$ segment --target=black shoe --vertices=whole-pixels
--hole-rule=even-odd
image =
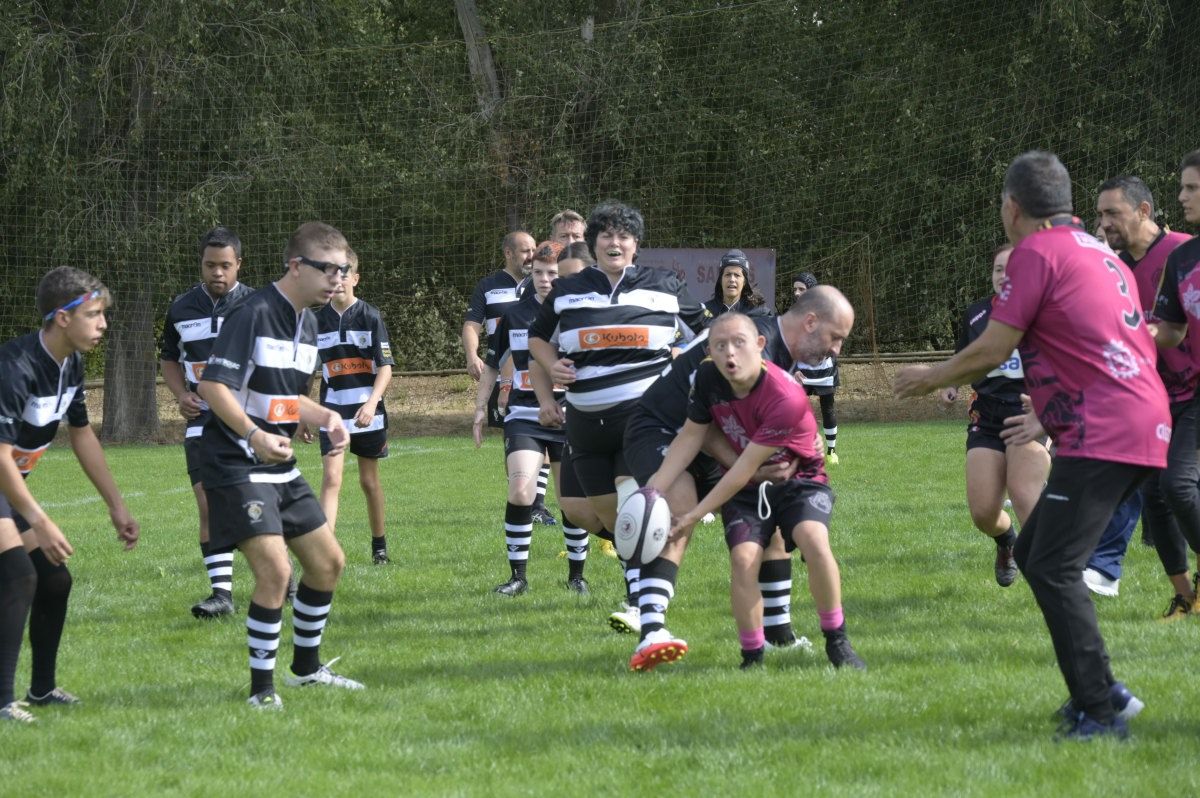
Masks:
[[[1060,728],[1056,736],[1057,740],[1066,741],[1070,740],[1089,741],[1093,739],[1104,737],[1110,737],[1120,740],[1128,739],[1129,734],[1128,723],[1123,719],[1117,716],[1105,724],[1080,711],[1075,718]]]
[[[214,593],[204,600],[194,605],[191,609],[193,616],[198,619],[210,619],[232,614],[236,611],[231,597],[221,594]]]
[[[535,523],[548,526],[556,526],[557,522],[554,516],[543,506],[533,507],[532,516],[532,521]]]
[[[527,592],[528,588],[528,582],[523,578],[514,576],[507,582],[496,587],[493,592],[501,595],[513,597]]]
[[[1011,586],[1015,581],[1018,571],[1014,556],[1014,546],[997,545],[994,571],[997,584],[1003,587]]]
[[[748,670],[764,666],[764,648],[759,648],[751,651],[742,650],[742,661],[738,667],[742,670]]]
[[[387,564],[391,562],[386,549],[382,549],[380,550],[373,550],[372,555],[372,560],[373,564],[378,565]]]
[[[590,595],[589,583],[581,576],[568,579],[566,585],[568,589],[572,592],[582,596],[586,596]]]
[[[859,670],[866,670],[867,666],[855,651],[844,631],[838,631],[826,634],[825,649],[830,662],[837,668],[846,666]]]

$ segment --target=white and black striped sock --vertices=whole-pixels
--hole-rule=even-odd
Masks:
[[[508,560],[513,576],[522,579],[526,578],[526,570],[532,534],[532,507],[508,502],[505,508],[505,541]]]
[[[234,556],[234,547],[213,548],[207,543],[201,543],[201,548],[205,565],[213,594],[218,595],[231,596],[232,588],[232,576]]]
[[[332,591],[318,591],[305,584],[302,578],[292,603],[293,613],[294,641],[292,672],[300,677],[316,672],[320,667],[319,647],[330,610],[333,595]]]
[[[251,696],[273,688],[273,676],[282,623],[282,608],[269,609],[252,602],[249,606],[246,623],[251,675]]]
[[[638,584],[638,601],[640,608],[641,629],[640,636],[643,641],[649,634],[665,627],[665,616],[674,592],[674,586],[679,566],[664,558],[660,557],[641,568],[641,577]]]
[[[792,585],[792,571],[791,558],[777,560],[768,560],[761,563],[758,577],[760,590],[763,598],[763,624],[766,641],[773,644],[789,643],[795,637],[790,618],[790,596]]]
[[[589,549],[589,533],[579,528],[563,512],[562,517],[564,541],[567,553],[569,569],[569,578],[582,577]]]

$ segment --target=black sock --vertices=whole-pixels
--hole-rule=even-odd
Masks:
[[[527,562],[532,534],[532,507],[507,502],[505,513],[505,541],[508,560],[513,578],[525,579]]]
[[[373,554],[386,553],[387,547],[386,535],[371,538],[371,549]]]
[[[1010,547],[1014,545],[1017,538],[1016,533],[1011,526],[1005,533],[994,538],[995,542],[998,547]]]
[[[282,607],[270,609],[260,606],[252,601],[249,606],[247,617],[247,629],[251,676],[251,696],[273,688],[273,676],[281,629]]]
[[[14,700],[14,682],[20,647],[24,637],[25,625],[36,590],[37,572],[22,546],[18,545],[0,554],[0,706],[5,706]]]
[[[293,604],[293,616],[294,628],[292,673],[302,676],[316,672],[321,666],[319,654],[319,647],[330,609],[333,595],[333,591],[319,591],[308,586],[301,580]]]
[[[72,576],[65,565],[51,565],[40,548],[29,554],[37,574],[37,586],[31,608],[29,630],[32,672],[30,692],[37,696],[44,696],[56,688],[56,661],[66,617],[68,601],[72,584]]]

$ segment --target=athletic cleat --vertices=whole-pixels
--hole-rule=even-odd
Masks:
[[[204,600],[194,605],[191,609],[192,615],[198,619],[212,619],[235,613],[235,607],[231,597],[214,593]]]
[[[739,666],[739,670],[749,670],[764,667],[764,655],[765,645],[764,648],[756,649],[751,651],[741,650],[742,660]]]
[[[688,647],[685,640],[674,638],[666,628],[661,628],[649,634],[639,645],[630,659],[630,669],[639,672],[652,670],[659,665],[674,662],[682,658],[687,653]]]
[[[602,538],[600,541],[600,553],[605,556],[615,559],[619,559],[613,542]]]
[[[827,656],[836,669],[847,666],[853,669],[866,671],[867,667],[865,663],[854,650],[848,638],[843,632],[826,635],[825,646]]]
[[[376,550],[372,551],[372,563],[376,565],[382,565],[390,563],[390,559],[387,550]]]
[[[582,596],[586,596],[590,595],[590,591],[588,583],[583,577],[575,577],[567,580],[566,587],[572,592]]]
[[[1170,623],[1187,618],[1190,613],[1194,602],[1187,599],[1181,595],[1176,594],[1171,601],[1166,611],[1164,611],[1159,620],[1162,623]]]
[[[1110,703],[1117,717],[1126,722],[1136,717],[1144,709],[1145,704],[1128,690],[1124,683],[1117,681],[1110,688]],[[1076,720],[1079,713],[1073,700],[1069,698],[1054,714],[1062,723],[1060,731],[1064,731]]]
[[[512,597],[523,594],[528,591],[528,584],[526,580],[522,578],[513,576],[509,581],[494,588],[493,592],[502,595]]]
[[[1076,740],[1081,741],[1089,741],[1096,738],[1105,737],[1113,737],[1119,740],[1125,740],[1129,735],[1128,725],[1125,720],[1117,716],[1109,723],[1101,723],[1081,711],[1067,724],[1059,730],[1056,739],[1060,741]]]
[[[0,722],[5,720],[29,724],[36,722],[36,717],[25,709],[28,705],[25,701],[14,701],[0,708]]]
[[[281,711],[283,707],[282,699],[278,696],[274,689],[267,689],[250,697],[247,703],[252,707],[256,709],[271,711]]]
[[[623,604],[623,609],[612,613],[608,619],[609,626],[617,632],[624,634],[637,634],[641,632],[640,609],[628,604]]]
[[[1106,576],[1102,573],[1091,568],[1086,568],[1083,572],[1083,580],[1087,588],[1093,593],[1098,595],[1111,597],[1119,595],[1119,579],[1112,579]]]
[[[534,507],[532,514],[532,522],[547,526],[557,526],[557,521],[554,516],[544,507]]]
[[[716,521],[716,515],[710,512],[705,514],[701,519],[701,524],[708,524],[712,523]]]
[[[290,675],[286,677],[285,682],[288,686],[298,686],[321,685],[352,690],[364,690],[366,686],[359,682],[340,675],[329,668],[341,658],[337,657],[326,664],[321,665],[317,671],[306,675]]]
[[[826,454],[825,459],[827,465],[835,466],[839,465],[840,460],[836,452],[831,451]]]
[[[28,690],[24,701],[30,704],[39,706],[50,705],[75,705],[82,704],[81,699],[60,688],[56,687],[48,693],[40,697],[36,697]]]
[[[777,642],[765,641],[764,648],[767,651],[779,651],[783,652],[792,651],[802,651],[806,653],[811,653],[813,649],[813,645],[807,637],[803,636],[797,637],[793,636],[790,640]]]
[[[997,545],[994,567],[994,573],[997,584],[1003,587],[1011,586],[1015,581],[1018,571],[1014,555],[1014,546]]]

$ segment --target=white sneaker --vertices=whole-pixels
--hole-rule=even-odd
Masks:
[[[329,668],[341,658],[338,657],[323,665],[316,671],[305,676],[290,675],[286,677],[285,682],[288,686],[322,685],[352,690],[364,690],[366,685],[335,673]]]
[[[29,706],[25,701],[14,701],[0,708],[0,720],[8,720],[28,724],[33,724],[36,720],[35,716],[28,712],[25,708]]]
[[[250,697],[247,702],[252,708],[268,711],[280,711],[284,708],[282,700],[273,689],[267,689]]]
[[[1099,595],[1112,597],[1118,595],[1119,591],[1119,579],[1110,579],[1094,569],[1086,568],[1083,572],[1083,580],[1088,589],[1094,593]]]
[[[791,642],[784,644],[773,644],[768,641],[764,641],[764,651],[801,651],[805,653],[811,653],[813,650],[813,645],[807,637],[803,636],[795,637]]]
[[[716,519],[716,516],[711,512],[705,514],[702,518],[700,523],[707,524],[713,523]]]
[[[637,634],[641,632],[640,609],[628,604],[622,604],[622,610],[611,613],[608,619],[609,626],[620,634]]]

